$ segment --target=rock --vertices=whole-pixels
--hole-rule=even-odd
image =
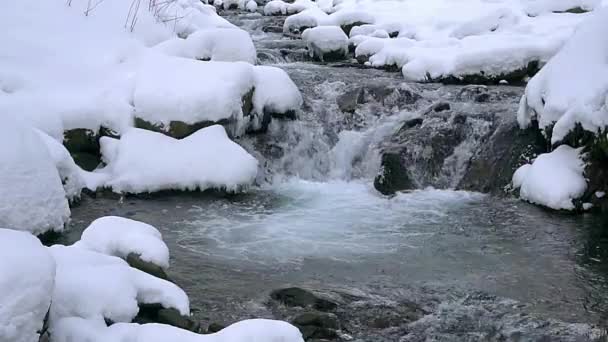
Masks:
[[[446,102],[440,102],[433,105],[433,111],[438,112],[447,111],[445,110],[450,110],[451,108],[450,104]]]
[[[513,174],[518,167],[524,164],[529,160],[539,154],[547,151],[547,145],[542,135],[538,130],[531,128],[524,130],[520,129],[514,117],[506,117],[504,122],[499,123],[496,129],[481,146],[480,150],[472,159],[467,171],[457,187],[459,189],[497,194],[504,193],[504,189],[511,183]]]
[[[297,316],[292,320],[292,324],[299,326],[313,326],[335,330],[339,329],[339,322],[337,318],[334,314],[329,313],[313,312],[307,312]]]
[[[296,287],[286,288],[272,291],[270,295],[272,299],[276,300],[288,306],[297,307],[312,307],[321,311],[332,311],[337,308],[337,304],[330,300],[322,298],[316,295],[311,291]]]
[[[302,334],[305,341],[308,341],[312,339],[323,339],[332,340],[337,338],[339,336],[335,330],[313,326],[298,326],[298,328]]]
[[[209,334],[218,332],[224,329],[227,326],[217,323],[210,323],[207,329],[207,333]]]
[[[187,316],[181,315],[176,309],[170,308],[164,308],[159,304],[139,304],[139,311],[137,315],[133,320],[133,322],[142,324],[147,323],[155,323],[166,324],[190,331],[197,333],[200,333],[200,323]]]
[[[396,151],[383,151],[381,159],[381,169],[374,180],[374,188],[384,195],[390,195],[402,190],[415,189],[416,187],[415,183],[411,180],[410,176],[407,170],[402,167],[402,163],[400,155],[400,151],[394,150]]]
[[[350,36],[350,33],[353,27],[357,26],[368,25],[372,23],[358,21],[353,23],[342,25],[340,27],[344,32],[347,36]]]
[[[504,80],[509,84],[515,85],[524,83],[526,79],[535,75],[540,69],[540,65],[539,61],[531,61],[525,67],[496,75],[492,74],[488,74],[482,70],[482,71],[477,74],[455,75],[450,75],[434,78],[428,78],[427,82],[437,82],[447,84],[460,84],[493,85],[502,84]]]
[[[336,98],[337,105],[341,111],[347,113],[352,113],[356,111],[357,105],[364,102],[363,93],[363,88],[356,88],[341,95]]]
[[[169,279],[164,269],[157,265],[150,262],[145,261],[141,259],[139,255],[134,253],[127,254],[126,262],[132,267],[154,276],[162,279],[169,280]]]

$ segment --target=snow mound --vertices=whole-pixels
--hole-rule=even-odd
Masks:
[[[307,29],[302,33],[302,38],[306,43],[311,57],[316,56],[323,62],[324,55],[331,53],[337,53],[345,56],[348,52],[348,47],[349,41],[347,36],[341,28],[334,26],[320,26]]]
[[[581,149],[575,149],[565,145],[561,145],[551,152],[539,155],[532,164],[528,164],[524,165],[517,170],[513,176],[512,181],[514,188],[520,188],[520,198],[530,202],[558,210],[562,209],[569,210],[576,209],[572,201],[583,195],[587,187],[586,180],[583,173],[585,165],[581,158]]]
[[[260,114],[267,113],[271,113],[275,115],[282,114],[287,114],[290,112],[294,112],[302,106],[303,102],[302,96],[299,90],[285,71],[279,68],[267,66],[256,66],[254,75],[256,87],[253,98],[254,111]]]
[[[37,238],[26,232],[21,232],[0,228],[0,341],[21,342],[37,342],[39,338],[38,332],[43,329],[43,321],[51,303],[51,295],[53,291],[55,272],[55,264],[54,260],[48,251]]]
[[[169,341],[192,342],[303,342],[301,334],[297,328],[285,322],[261,319],[255,319],[238,322],[214,334],[204,335],[197,334],[170,326],[159,324],[138,324],[120,323],[107,327],[101,322],[94,322],[83,320],[79,318],[66,318],[59,321],[53,332],[54,342],[105,342],[110,341],[133,342],[164,342]]]
[[[283,29],[284,34],[298,34],[308,28],[312,28],[321,25],[327,21],[329,16],[326,13],[315,7],[313,7],[302,11],[294,15],[289,16],[284,22]]]
[[[537,120],[540,128],[547,128],[554,124],[551,139],[552,144],[562,140],[578,122],[586,130],[596,133],[608,126],[608,42],[604,37],[604,32],[608,32],[608,7],[596,12],[578,28],[576,32],[560,51],[550,60],[536,76],[531,79],[527,87],[518,112],[518,121],[522,128],[528,127],[533,119]]]
[[[247,11],[252,12],[252,13],[257,11],[258,6],[255,0],[250,0],[246,3],[245,7]]]
[[[233,191],[253,183],[257,173],[257,161],[237,144],[230,140],[222,126],[215,125],[200,130],[183,139],[179,140],[157,133],[139,129],[131,129],[118,140],[106,136],[101,139],[101,148],[104,161],[108,164],[106,172],[109,172],[109,180],[106,184],[116,192],[137,193],[174,189],[185,190],[203,190],[217,188]]]
[[[169,251],[167,246],[162,239],[161,233],[154,227],[145,223],[125,218],[113,216],[108,216],[97,219],[90,224],[83,232],[80,240],[74,244],[75,246],[111,256],[115,256],[125,260],[130,253],[138,254],[141,259],[159,266],[164,269],[169,268]]]
[[[157,49],[169,55],[193,59],[217,61],[230,62],[243,61],[254,65],[256,61],[256,50],[250,36],[246,31],[235,28],[214,28],[197,31],[191,34],[185,39],[175,38],[166,41],[156,46]]]
[[[133,97],[136,117],[156,125],[160,125],[166,131],[171,121],[179,121],[189,124],[208,122],[217,122],[224,120],[242,122],[243,118],[242,101],[243,97],[253,89],[253,69],[251,65],[246,63],[204,62],[188,59],[173,57],[156,56],[147,60],[140,68],[137,74],[135,88]]]
[[[65,223],[69,220],[70,211],[61,179],[52,156],[38,134],[31,128],[9,117],[5,117],[0,129],[0,227],[29,231],[36,235],[51,231],[62,231]]]
[[[138,303],[149,304],[160,304],[166,308],[173,308],[177,310],[183,315],[189,315],[189,302],[185,292],[172,283],[155,277],[136,269],[132,268],[122,259],[81,248],[77,246],[68,246],[56,245],[49,248],[56,262],[57,266],[54,291],[50,317],[52,326],[61,318],[68,317],[79,317],[87,319],[102,321],[108,319],[114,322],[130,322],[139,312]]]

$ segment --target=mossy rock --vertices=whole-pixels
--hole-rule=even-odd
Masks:
[[[170,280],[168,276],[163,268],[151,262],[145,261],[141,259],[140,255],[133,253],[129,253],[126,259],[127,263],[132,267],[142,271],[158,278],[166,280]]]

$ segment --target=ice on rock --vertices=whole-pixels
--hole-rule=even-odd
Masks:
[[[243,61],[254,65],[256,61],[256,51],[250,36],[246,31],[236,28],[211,28],[197,31],[191,34],[185,39],[175,38],[166,41],[154,47],[169,55],[193,59],[229,62]]]
[[[169,251],[167,246],[162,239],[161,233],[154,227],[145,223],[125,218],[113,216],[108,216],[97,219],[90,224],[83,232],[80,240],[74,244],[75,246],[108,255],[126,259],[129,254],[134,253],[138,255],[144,261],[150,262],[164,269],[169,268]]]
[[[573,201],[583,195],[587,187],[586,180],[584,176],[584,169],[585,165],[581,158],[581,149],[575,149],[566,145],[561,145],[551,152],[539,155],[532,163],[521,166],[515,173],[512,181],[514,188],[520,188],[520,198],[524,200],[558,210],[562,209],[567,210],[571,210],[575,209]]]
[[[340,59],[345,58],[348,52],[348,47],[349,41],[347,36],[341,28],[334,26],[320,26],[307,29],[302,33],[302,38],[306,43],[311,57],[315,57],[323,61],[327,59]]]
[[[261,319],[254,319],[241,321],[229,326],[217,333],[205,335],[197,334],[170,326],[159,324],[138,324],[120,323],[107,327],[101,322],[92,322],[77,318],[65,318],[57,323],[53,332],[54,342],[106,342],[110,341],[133,342],[164,342],[169,341],[192,342],[304,342],[301,334],[297,328],[285,322]]]
[[[257,173],[257,160],[237,144],[230,140],[222,126],[215,125],[200,130],[181,140],[175,139],[159,133],[138,129],[131,129],[118,140],[107,137],[101,138],[101,149],[103,158],[108,165],[106,171],[109,175],[109,181],[105,184],[116,192],[134,193],[151,192],[174,189],[183,190],[204,190],[212,188],[233,191],[253,183]]]
[[[51,295],[53,290],[55,275],[55,263],[53,258],[46,248],[42,245],[38,239],[29,233],[0,228],[0,341],[21,342],[37,342],[39,338],[38,332],[43,329],[43,321],[51,303]]]
[[[36,235],[51,231],[62,231],[70,215],[70,211],[61,179],[52,156],[39,135],[34,129],[9,117],[5,117],[0,129],[0,227],[29,231]]]
[[[117,257],[110,256],[75,246],[56,245],[49,248],[57,264],[54,292],[50,315],[51,327],[61,319],[67,317],[79,317],[91,320],[103,321],[108,319],[114,322],[130,322],[137,314],[139,310],[138,303],[147,304],[159,304],[166,308],[176,309],[181,315],[189,316],[189,302],[185,292],[174,284],[130,267],[125,261]]]
[[[556,143],[562,140],[578,123],[586,130],[594,133],[608,126],[608,42],[604,37],[604,32],[608,32],[608,7],[593,13],[591,17],[580,26],[572,37],[565,45],[543,68],[539,73],[530,80],[520,104],[518,119],[520,126],[527,127],[533,118],[537,120],[540,128],[546,128],[554,124],[552,131],[551,142]]]

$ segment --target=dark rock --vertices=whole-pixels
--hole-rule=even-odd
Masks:
[[[167,280],[169,279],[164,269],[157,265],[153,263],[146,261],[142,260],[139,255],[134,253],[127,254],[126,262],[132,267],[159,278]]]
[[[534,76],[540,69],[540,63],[537,61],[532,61],[525,67],[497,75],[492,75],[488,74],[483,70],[476,74],[458,75],[459,76],[449,75],[435,78],[429,77],[425,80],[428,82],[437,82],[447,84],[470,84],[495,85],[500,84],[501,81],[506,81],[510,84],[514,85],[523,84],[527,78]]]
[[[547,151],[547,145],[540,131],[532,128],[521,130],[514,117],[499,124],[493,134],[481,145],[481,149],[472,159],[465,175],[458,185],[459,189],[489,193],[503,193],[506,186],[510,185],[513,174],[518,167],[524,164],[529,160],[539,154]]]
[[[356,88],[345,93],[337,97],[336,100],[338,106],[341,111],[347,113],[352,113],[356,111],[357,105],[363,103],[364,100],[363,95],[363,88]]]
[[[423,118],[419,117],[417,118],[415,118],[405,121],[401,129],[408,129],[422,124],[423,122]]]
[[[299,307],[312,307],[321,311],[332,311],[337,308],[337,304],[330,300],[321,297],[308,290],[296,287],[273,290],[270,295],[272,299],[276,300],[288,306]]]
[[[339,336],[335,330],[324,328],[313,326],[298,326],[298,328],[302,334],[305,341],[308,341],[312,339],[325,339],[332,340],[337,338]]]
[[[207,329],[207,333],[209,334],[218,332],[224,329],[227,326],[217,323],[214,322],[214,323],[209,324],[208,328]]]
[[[374,188],[384,195],[391,195],[398,191],[407,190],[416,188],[416,186],[411,179],[407,169],[403,168],[400,153],[400,151],[384,151],[381,158],[381,169],[374,180]]]
[[[335,330],[339,329],[339,322],[337,318],[334,314],[329,313],[315,312],[307,312],[297,316],[292,320],[292,324],[299,326],[313,326]]]
[[[92,171],[98,168],[101,163],[101,159],[98,153],[80,152],[72,152],[71,155],[77,165],[86,171]]]
[[[200,323],[194,320],[190,317],[181,315],[176,309],[163,307],[159,304],[139,304],[139,312],[132,322],[141,324],[150,323],[157,323],[166,324],[197,333],[200,332]]]
[[[447,111],[445,110],[450,110],[451,108],[450,104],[446,102],[439,102],[433,106],[433,111],[438,112]]]
[[[283,28],[280,26],[264,26],[262,29],[263,32],[270,33],[281,33],[283,32]]]

